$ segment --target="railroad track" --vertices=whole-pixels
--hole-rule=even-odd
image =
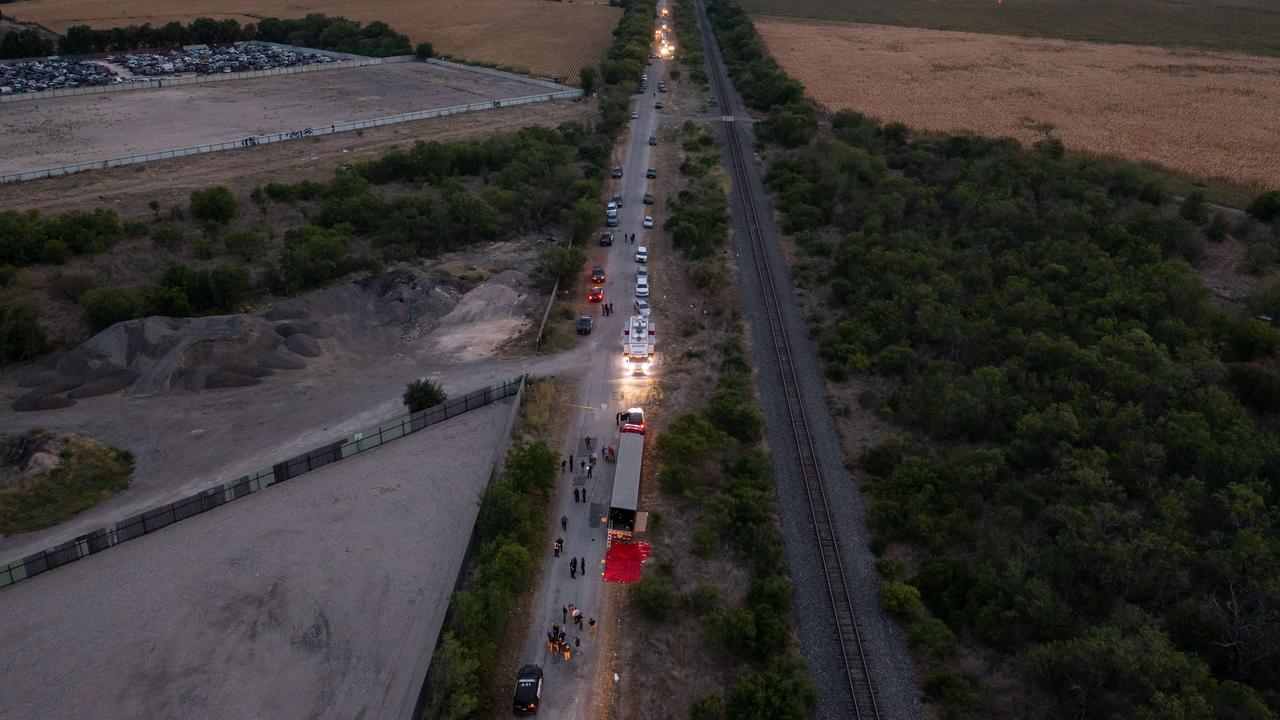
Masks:
[[[747,161],[740,142],[737,121],[730,115],[725,115],[722,121],[730,151],[735,190],[741,200],[769,325],[770,338],[779,366],[789,420],[802,474],[823,576],[828,594],[848,687],[850,708],[857,720],[880,720],[880,714],[852,598],[849,592],[844,565],[817,455],[793,362],[793,355],[779,307],[772,268],[765,248],[760,219],[747,172]],[[728,78],[702,2],[697,0],[698,20],[715,93],[722,111],[731,110]]]

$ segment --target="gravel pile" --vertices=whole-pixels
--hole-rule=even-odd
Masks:
[[[295,51],[268,45],[240,45],[242,46],[199,49],[173,50],[157,53],[132,53],[108,56],[107,60],[122,65],[135,75],[149,77],[194,73],[202,75],[262,70],[294,66],[331,63],[342,61],[326,55]]]
[[[108,67],[90,62],[47,59],[6,64],[0,64],[0,94],[12,94],[91,86],[102,86],[125,82]]]

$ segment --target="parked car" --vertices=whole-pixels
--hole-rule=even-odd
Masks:
[[[635,315],[646,317],[649,317],[651,313],[651,308],[647,300],[640,299],[636,299],[633,304],[633,311]]]
[[[619,165],[617,166],[613,166],[612,171],[612,177],[616,179],[617,178],[623,178],[623,167]]]
[[[602,232],[599,239],[599,245],[602,246],[608,247],[612,246],[614,238],[613,233],[607,232]]]
[[[650,229],[654,227],[654,222],[652,216],[644,216],[642,225],[646,229]]]
[[[664,104],[660,101],[656,101],[654,105],[655,110],[656,109],[662,109]]]
[[[615,194],[612,198],[612,202],[620,209],[623,205],[623,198],[621,194]]]
[[[536,665],[524,665],[518,673],[514,690],[513,705],[514,713],[518,715],[530,715],[537,714],[539,707],[543,681],[543,671],[541,667]]]
[[[646,178],[652,179],[656,179],[656,168],[648,168],[646,172]]]
[[[648,140],[648,144],[651,146],[656,146],[657,144],[657,140],[655,136],[650,136]]]
[[[643,246],[637,246],[635,251],[634,258],[637,263],[647,263],[647,247]]]
[[[599,286],[593,286],[590,290],[588,296],[589,302],[603,302],[604,293],[603,288]]]
[[[650,292],[647,278],[638,278],[636,284],[635,295],[641,298],[648,297]]]
[[[647,267],[642,266],[637,268],[636,273],[638,279],[643,278],[647,280],[648,276],[648,272]]]
[[[605,269],[601,266],[594,266],[591,273],[592,283],[605,283],[606,277]]]
[[[619,223],[618,219],[615,214],[614,216],[606,218],[606,227],[618,227]]]
[[[634,111],[630,114],[631,119],[637,119],[638,117],[638,112]]]
[[[650,193],[645,193],[643,197],[643,203],[649,205],[654,204],[654,196]]]
[[[593,328],[593,319],[589,316],[581,316],[577,322],[576,330],[578,335],[586,335],[590,334]]]

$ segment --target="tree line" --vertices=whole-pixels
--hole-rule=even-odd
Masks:
[[[1073,158],[1053,139],[1028,150],[1009,140],[921,135],[844,110],[831,117],[831,130],[770,137],[768,185],[800,256],[793,272],[830,307],[811,321],[826,373],[836,383],[862,378],[861,407],[896,426],[898,435],[869,449],[860,459],[885,607],[903,622],[920,668],[926,697],[947,717],[1270,718],[1280,709],[1280,622],[1280,516],[1275,495],[1280,449],[1274,429],[1280,404],[1279,331],[1256,315],[1280,310],[1280,285],[1247,300],[1249,315],[1215,306],[1189,266],[1233,227],[1196,194],[1172,199],[1158,178],[1133,165]],[[730,0],[710,0],[722,46],[748,102],[775,121],[796,101],[791,80],[771,72],[755,33]],[[1274,258],[1280,195],[1265,194],[1233,229]],[[976,653],[1019,685],[996,688],[981,668],[959,659]]]
[[[225,45],[241,41],[263,41],[375,57],[406,55],[414,52],[408,37],[395,31],[384,22],[375,21],[365,25],[343,17],[309,14],[302,18],[292,19],[266,18],[242,26],[237,20],[200,17],[186,24],[174,21],[161,26],[147,24],[95,29],[87,25],[72,25],[57,42],[56,51],[61,54],[76,55],[174,47],[194,44]],[[32,57],[54,54],[55,49],[51,41],[32,30],[8,32],[0,42],[0,58]]]

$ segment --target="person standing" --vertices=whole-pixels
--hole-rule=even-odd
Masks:
[[[574,488],[573,494],[575,503],[578,503],[580,494],[578,489]]]
[[[562,460],[561,466],[562,470],[562,475],[566,470],[567,464],[565,460],[563,458]]]
[[[571,469],[574,463],[574,457],[571,453],[569,456],[568,465]]]
[[[576,557],[571,559],[570,566],[571,574],[571,578],[576,579],[577,568],[578,564]]]
[[[596,621],[593,617],[588,620],[588,625],[590,635],[595,635],[596,625]]]
[[[587,476],[585,476],[589,479],[592,478],[592,470],[593,472],[594,465],[589,465],[587,468]]]
[[[561,520],[562,530],[567,532],[567,516],[563,515],[562,516]]]
[[[562,620],[567,626],[568,610],[568,606],[562,606]]]
[[[580,640],[580,636],[575,636],[574,645],[575,650],[580,650],[581,643]]]
[[[586,572],[586,568],[585,557],[582,557],[580,563],[583,575],[585,576]]]

